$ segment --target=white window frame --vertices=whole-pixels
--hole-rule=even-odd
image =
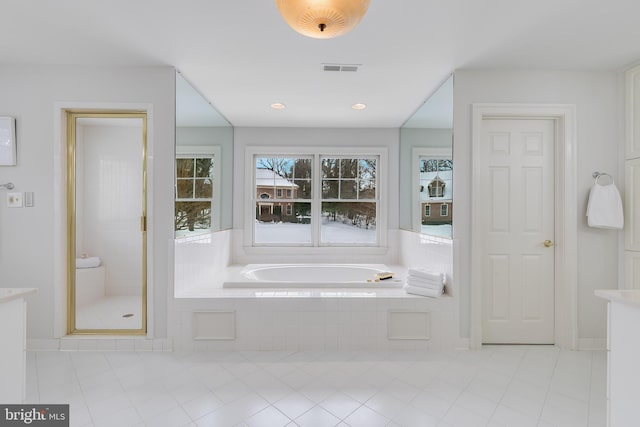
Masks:
[[[278,254],[314,254],[325,251],[329,248],[361,248],[365,252],[369,249],[378,254],[381,248],[385,250],[388,243],[387,233],[388,213],[387,191],[388,175],[388,149],[383,147],[323,147],[319,146],[307,147],[277,147],[249,146],[245,148],[245,192],[244,233],[243,244],[248,252],[262,253],[278,247]],[[311,244],[255,244],[255,229],[255,161],[255,157],[276,157],[289,158],[312,157],[312,198],[308,199],[312,206],[312,233]],[[368,244],[320,243],[320,225],[322,198],[320,185],[321,181],[321,158],[377,158],[376,172],[377,176],[376,193],[376,243]]]
[[[448,206],[446,203],[442,203],[440,207],[440,215],[441,217],[445,217],[448,216]]]
[[[176,151],[175,158],[195,158],[207,156],[211,156],[214,160],[213,166],[213,182],[211,206],[211,230],[201,230],[203,233],[216,231],[220,229],[221,211],[220,201],[221,189],[221,169],[220,165],[221,157],[221,146],[198,146],[176,145]],[[177,194],[174,194],[173,207],[174,205],[174,218],[175,216],[175,204],[177,200]],[[174,169],[174,186],[177,181],[175,174],[175,166]]]
[[[431,205],[428,203],[424,205],[424,213],[425,217],[430,217],[431,215]]]

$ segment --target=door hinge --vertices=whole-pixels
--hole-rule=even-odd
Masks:
[[[147,230],[147,219],[145,215],[141,216],[140,221],[141,230],[142,232],[146,232]]]

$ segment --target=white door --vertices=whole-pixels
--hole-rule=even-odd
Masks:
[[[480,194],[475,194],[483,207],[480,212],[484,245],[482,256],[483,321],[482,325],[483,343],[554,344],[554,338],[554,186],[554,154],[555,124],[552,119],[483,119],[480,153],[481,177]]]

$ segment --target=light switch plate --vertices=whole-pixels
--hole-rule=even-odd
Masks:
[[[27,207],[33,207],[34,205],[34,193],[32,192],[25,192],[24,195],[24,206]]]
[[[19,208],[23,207],[23,197],[22,193],[18,192],[9,192],[11,193],[7,193],[7,206],[10,208]]]

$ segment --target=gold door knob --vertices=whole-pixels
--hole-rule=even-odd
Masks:
[[[550,240],[545,240],[543,243],[545,247],[550,247],[554,245],[554,243]]]

